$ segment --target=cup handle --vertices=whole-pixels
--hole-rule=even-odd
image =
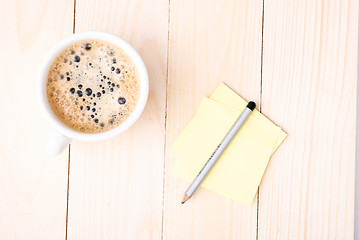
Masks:
[[[46,146],[46,152],[53,156],[60,154],[69,144],[72,140],[66,136],[56,131],[54,131],[50,136]]]

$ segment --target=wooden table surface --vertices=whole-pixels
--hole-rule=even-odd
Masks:
[[[31,0],[0,0],[0,182],[0,239],[130,239],[178,239],[182,240],[261,239],[353,239],[354,225],[354,184],[357,77],[358,0],[231,0],[219,1],[197,0],[154,0],[150,1],[126,0]],[[41,60],[54,44],[73,33],[89,30],[101,30],[120,36],[134,46],[143,58],[149,72],[150,88],[148,103],[143,114],[133,127],[121,135],[110,140],[92,143],[74,141],[62,155],[52,158],[45,153],[44,147],[52,128],[42,115],[36,96],[36,78]],[[189,203],[181,206],[180,200],[189,183],[175,177],[172,172],[177,158],[169,147],[196,112],[202,97],[209,95],[222,81],[247,100],[252,99],[258,103],[258,109],[286,131],[289,135],[271,159],[259,189],[259,193],[252,206],[248,207],[201,188]]]

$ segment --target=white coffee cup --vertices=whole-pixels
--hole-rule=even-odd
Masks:
[[[148,76],[146,68],[143,61],[134,48],[127,43],[127,42],[116,36],[105,32],[93,31],[76,33],[56,44],[42,62],[38,78],[38,93],[41,107],[46,117],[53,126],[55,130],[50,137],[46,149],[49,154],[56,155],[62,152],[72,140],[95,141],[104,140],[118,135],[131,127],[141,114],[146,104],[148,95],[149,87]],[[63,50],[71,44],[75,42],[88,39],[96,39],[109,42],[121,48],[128,54],[135,64],[138,70],[140,85],[140,95],[136,106],[134,110],[131,114],[125,121],[115,128],[105,132],[99,133],[83,133],[72,129],[58,119],[53,112],[48,101],[46,89],[47,78],[51,65],[61,51]]]

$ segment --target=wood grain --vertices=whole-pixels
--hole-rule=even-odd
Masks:
[[[272,158],[270,162],[260,188],[259,231],[259,239],[353,239],[354,189],[356,96],[357,72],[358,2],[349,0],[343,1],[292,1],[271,0],[265,1],[264,20],[262,111],[288,132],[288,137]]]
[[[73,1],[20,0],[16,1],[0,0],[0,124],[0,239],[196,239],[296,239],[353,239],[355,139],[357,80],[358,0],[327,1],[311,0],[265,0],[263,10],[263,0],[192,1],[188,0],[120,0],[76,0],[76,12]],[[72,142],[70,158],[68,150],[56,158],[47,156],[43,148],[52,129],[41,113],[36,96],[36,78],[41,60],[56,42],[72,33],[74,25],[76,32],[91,30],[107,31],[123,38],[138,50],[148,68],[150,80],[150,93],[148,103],[142,116],[131,129],[116,138],[96,143]],[[270,161],[260,187],[259,202],[247,207],[201,188],[187,204],[181,206],[180,201],[189,183],[172,175],[177,158],[169,147],[195,114],[202,97],[209,96],[222,81],[246,99],[256,100],[262,112],[285,130],[289,135]],[[67,224],[67,191],[68,169],[70,174]],[[262,40],[262,10],[265,16]]]
[[[251,207],[247,207],[212,192],[200,188],[193,198],[183,205],[179,204],[189,183],[175,177],[173,173],[176,157],[169,147],[194,115],[202,98],[210,95],[221,82],[225,82],[246,99],[252,99],[259,102],[260,96],[261,40],[262,1],[220,1],[209,4],[207,1],[171,0],[170,12],[168,74],[167,96],[166,153],[163,239],[256,239],[256,227],[257,209],[255,201]]]
[[[52,129],[43,116],[38,103],[36,86],[38,70],[41,62],[48,50],[58,41],[72,32],[73,1],[47,1],[43,0],[29,1],[9,1],[1,0],[0,5],[0,67],[0,132],[1,136],[0,141],[0,239],[64,239],[66,228],[67,175],[68,151],[55,158],[47,156],[44,146]]]
[[[148,69],[150,82],[150,92],[148,102],[144,112],[132,128],[115,138],[107,141],[94,143],[74,142],[71,148],[68,233],[68,239],[160,239],[161,232],[164,150],[164,132],[165,116],[168,26],[168,14],[169,10],[168,1],[161,0],[151,1],[98,1],[76,0],[76,32],[91,30],[98,30],[110,32],[121,37],[132,45],[141,55]]]

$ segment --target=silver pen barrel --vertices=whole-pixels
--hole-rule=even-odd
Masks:
[[[240,115],[226,135],[223,139],[222,141],[217,147],[210,157],[207,162],[199,173],[185,193],[185,197],[187,195],[188,198],[192,196],[206,176],[210,170],[211,170],[215,163],[224,151],[234,137],[238,131],[243,125],[256,106],[254,102],[249,102],[247,106]],[[181,202],[184,203],[184,201]]]

